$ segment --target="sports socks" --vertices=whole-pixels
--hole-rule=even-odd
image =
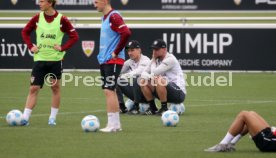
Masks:
[[[139,103],[138,102],[134,102],[134,109],[138,111],[139,109]]]
[[[243,135],[239,134],[237,135],[232,139],[230,143],[232,144],[236,144],[241,138],[242,136]]]
[[[119,112],[115,112],[113,118],[114,116],[114,123],[113,127],[117,128],[117,129],[121,128],[120,117]]]
[[[119,103],[119,106],[121,110],[126,110],[126,108],[125,103]]]
[[[120,120],[119,112],[114,112],[116,113],[109,112],[111,113],[107,113],[108,119],[107,127],[108,126],[109,127],[120,128],[121,127]]]
[[[225,137],[224,137],[220,143],[221,144],[229,144],[234,137],[233,135],[228,132],[227,133]]]
[[[49,119],[50,118],[56,119],[56,117],[58,113],[59,109],[57,108],[51,107],[51,111]]]
[[[149,103],[150,107],[152,111],[157,111],[158,110],[155,104],[154,100],[155,99],[149,101]]]
[[[161,108],[164,109],[168,109],[167,106],[167,101],[165,102],[161,102]]]
[[[26,108],[25,107],[23,114],[23,118],[28,121],[31,115],[32,111],[32,109]]]

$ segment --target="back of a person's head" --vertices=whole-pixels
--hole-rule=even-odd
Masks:
[[[107,4],[111,4],[111,0],[98,0],[98,1],[105,2],[106,1]]]
[[[54,8],[56,4],[57,0],[48,0],[49,3],[52,3],[52,7]]]

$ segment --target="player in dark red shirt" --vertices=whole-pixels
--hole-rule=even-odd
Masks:
[[[65,33],[69,36],[69,40],[64,44],[61,47],[61,51],[64,51],[69,49],[78,39],[78,34],[75,30],[75,29],[70,22],[66,16],[63,16],[62,15],[60,25],[61,23],[61,31]],[[37,27],[37,23],[39,19],[39,15],[41,15],[38,13],[28,22],[22,31],[22,37],[24,41],[27,45],[30,50],[31,50],[33,46],[33,42],[31,40],[30,35]],[[48,15],[44,13],[45,20],[50,23],[54,20],[54,18],[58,16],[58,11],[55,11],[54,15]]]
[[[48,124],[51,125],[56,125],[56,118],[60,105],[60,82],[62,71],[62,61],[65,54],[64,51],[69,49],[78,39],[78,35],[76,31],[67,18],[61,14],[56,11],[54,7],[56,3],[56,0],[39,0],[39,4],[41,12],[33,17],[27,24],[22,31],[22,37],[24,41],[27,45],[30,50],[34,53],[34,65],[32,70],[31,79],[30,78],[31,83],[28,94],[23,115],[22,125],[28,125],[29,121],[32,111],[36,104],[36,102],[40,88],[43,86],[45,78],[50,75],[51,79],[52,100],[51,105],[51,113],[49,117]],[[36,40],[34,45],[30,37],[30,36],[33,31],[36,31]],[[62,44],[62,40],[64,33],[68,34],[69,38],[64,45]]]

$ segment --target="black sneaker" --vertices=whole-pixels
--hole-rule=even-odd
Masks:
[[[149,109],[145,111],[145,115],[155,115],[156,113],[157,112],[153,110],[152,111],[150,107]]]
[[[120,103],[122,104],[119,104],[120,108],[120,113],[122,113],[123,114],[128,112],[127,108],[126,108],[124,103]]]
[[[128,114],[136,115],[140,114],[139,109],[139,107],[135,106],[133,106],[132,109],[131,108],[128,112]]]
[[[127,112],[129,113],[127,114],[136,115],[140,114],[139,110],[134,109]]]
[[[163,107],[159,109],[156,113],[156,115],[160,115],[161,116],[163,112],[167,111],[169,109],[167,108],[163,108]]]
[[[122,113],[123,114],[128,112],[128,110],[126,109],[121,109],[120,107],[120,113]]]

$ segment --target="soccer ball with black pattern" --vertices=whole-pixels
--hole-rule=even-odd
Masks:
[[[170,127],[174,127],[178,124],[179,120],[179,116],[178,115],[175,111],[169,110],[165,112],[164,112],[161,117],[161,120],[164,126]]]
[[[88,115],[84,117],[81,122],[81,126],[83,130],[83,131],[88,132],[94,132],[98,131],[99,127],[100,129],[100,124],[99,120],[96,116],[92,115]]]
[[[6,122],[11,126],[18,126],[22,124],[22,115],[23,115],[21,111],[19,110],[13,109],[15,110],[12,110],[9,112],[8,113],[6,116]]]

